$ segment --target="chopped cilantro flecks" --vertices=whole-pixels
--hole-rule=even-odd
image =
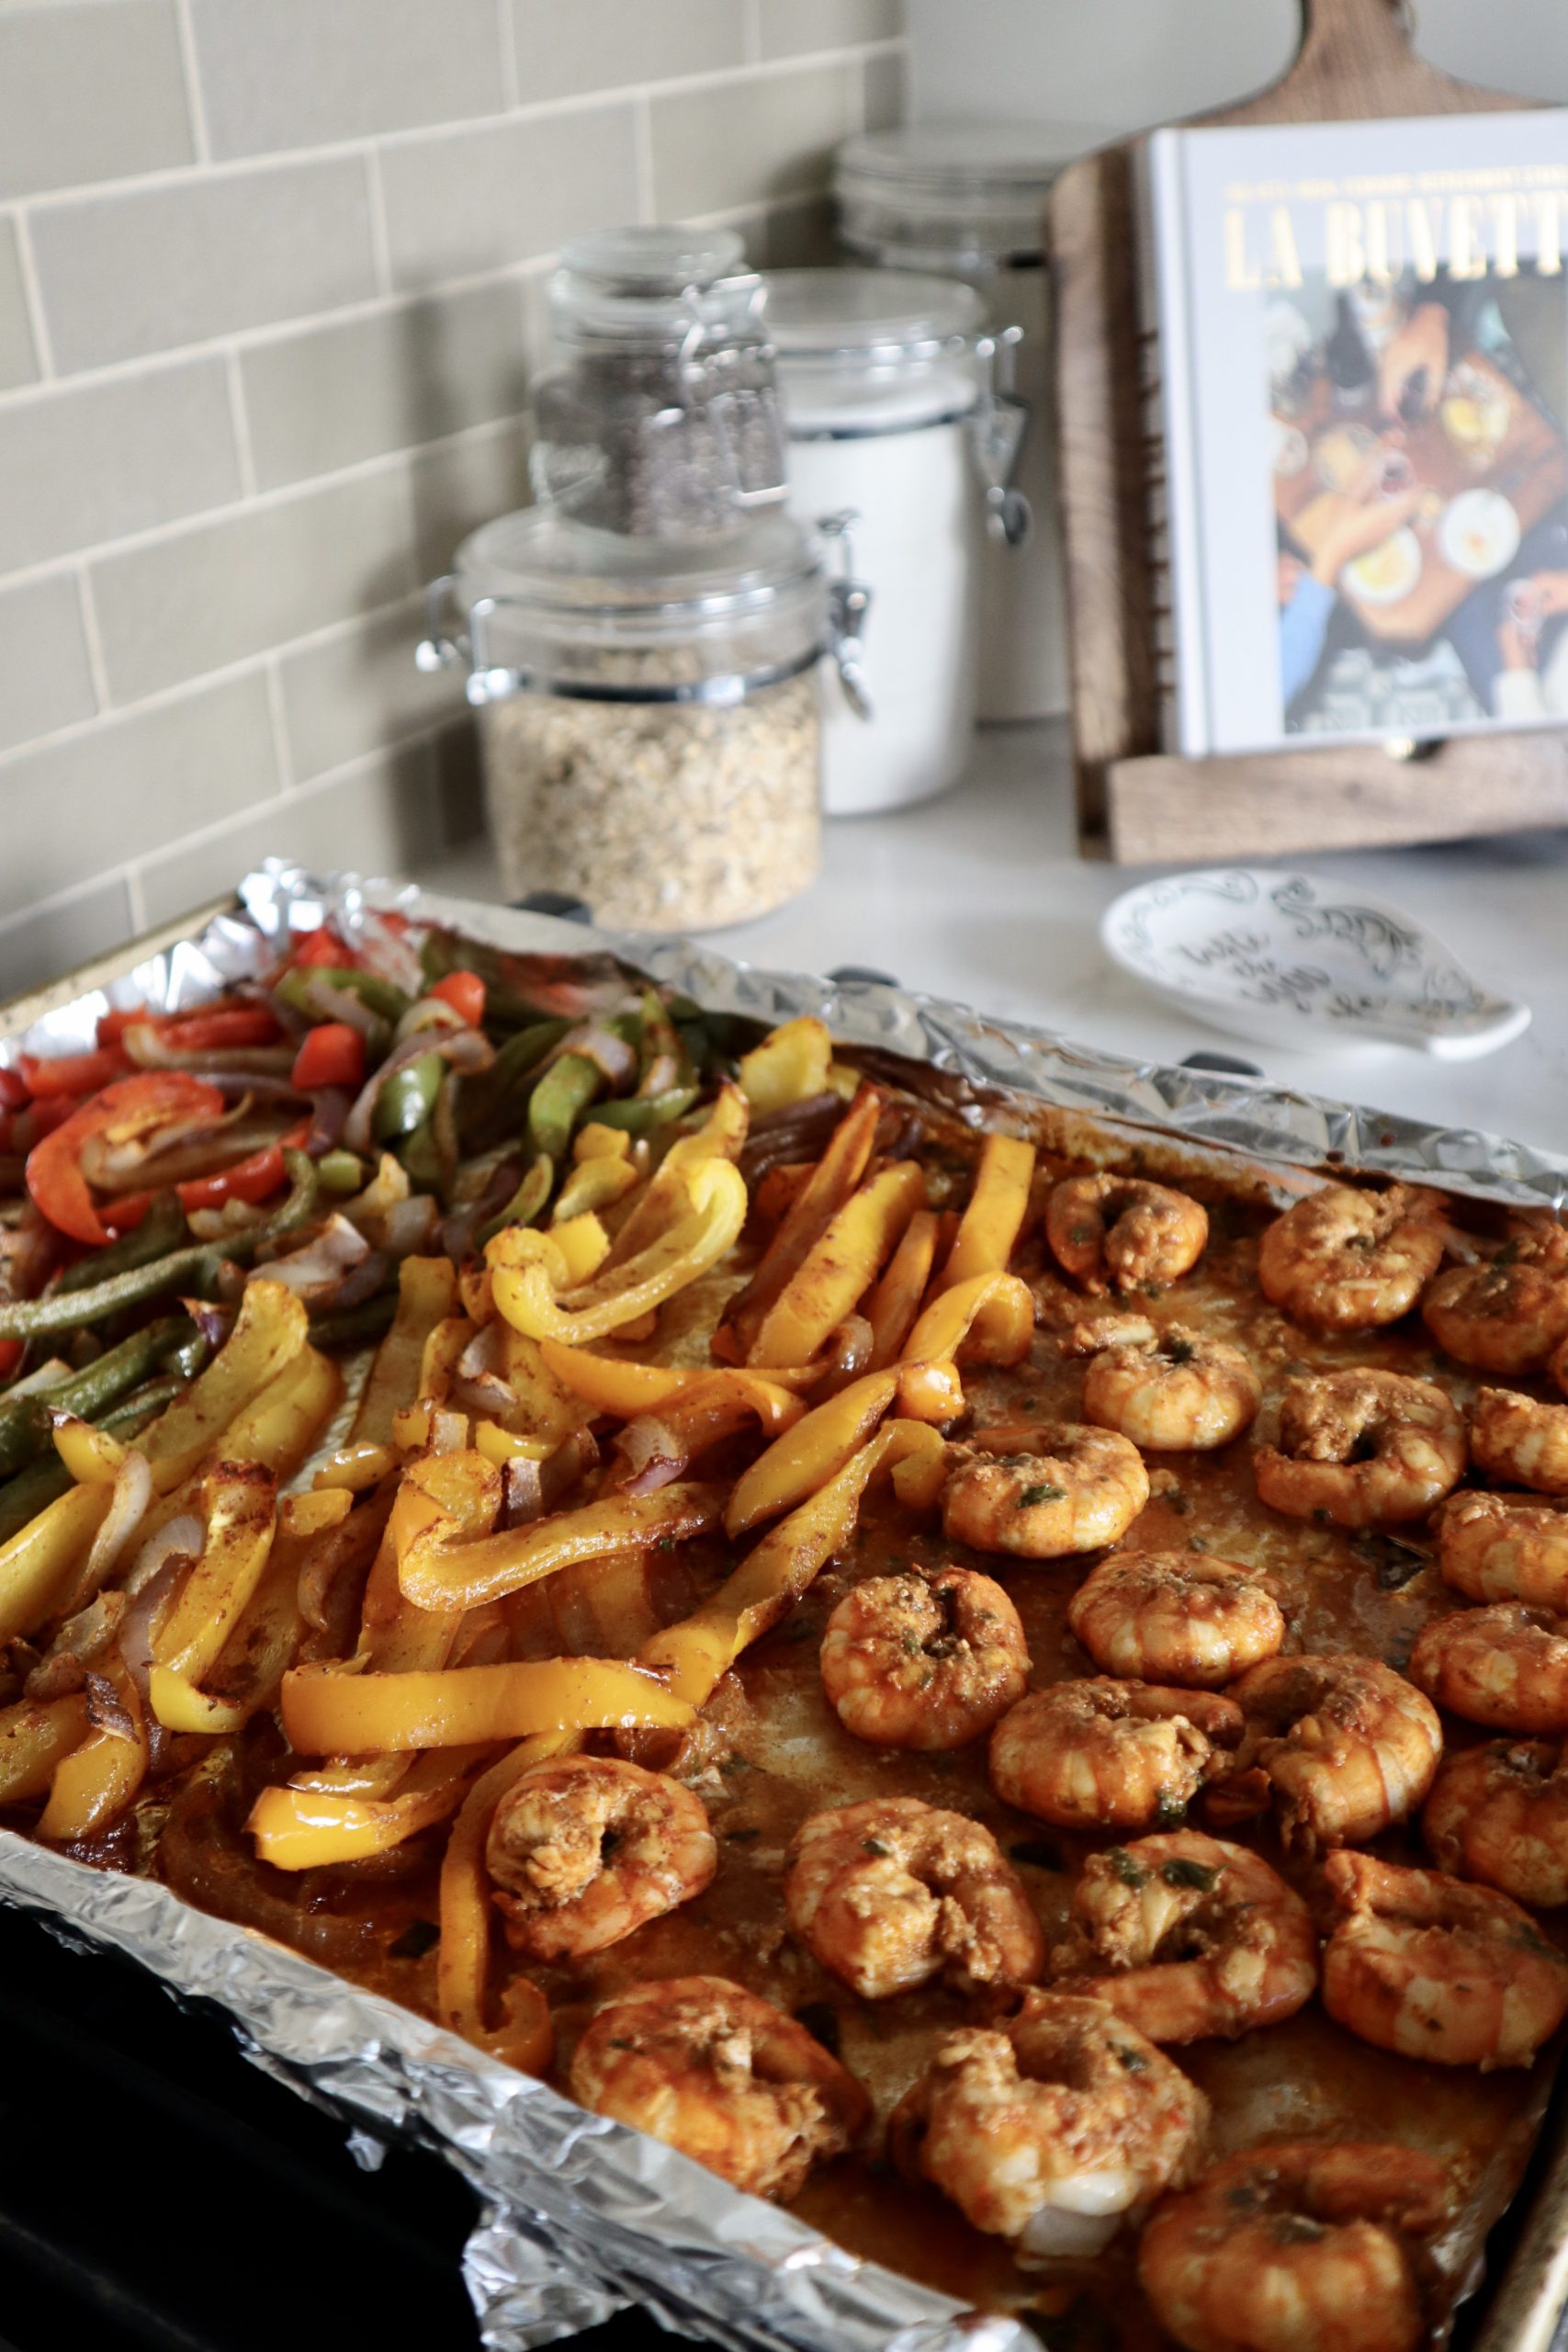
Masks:
[[[1031,1508],[1064,1499],[1067,1490],[1049,1482],[1029,1486],[1021,1490],[1015,1508]]]
[[[1143,1888],[1147,1883],[1149,1874],[1123,1848],[1114,1847],[1107,1850],[1105,1860],[1111,1872],[1122,1884],[1131,1889]]]
[[[1170,1337],[1166,1340],[1163,1351],[1172,1364],[1185,1364],[1192,1360],[1196,1352],[1195,1343],[1185,1339]]]
[[[863,1849],[868,1855],[884,1860],[888,1857],[889,1849],[876,1838],[869,1837],[862,1840]]]
[[[1182,1889],[1206,1893],[1212,1891],[1219,1875],[1218,1869],[1183,1858],[1177,1858],[1166,1862],[1161,1866],[1159,1874],[1166,1884],[1173,1889]]]
[[[1144,2053],[1130,2046],[1123,2046],[1117,2051],[1118,2062],[1125,2071],[1135,2074],[1146,2071],[1148,2061]]]

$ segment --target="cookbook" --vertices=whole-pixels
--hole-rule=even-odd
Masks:
[[[1568,108],[1426,119],[1156,131],[1146,144],[1148,428],[1165,449],[1156,478],[1154,561],[1169,582],[1158,617],[1168,745],[1190,757],[1336,741],[1425,741],[1461,732],[1564,724],[1568,701]]]

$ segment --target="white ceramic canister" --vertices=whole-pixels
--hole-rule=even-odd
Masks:
[[[824,803],[829,815],[865,814],[922,801],[956,782],[967,763],[976,714],[979,550],[984,497],[975,443],[987,397],[991,350],[981,301],[970,288],[947,279],[882,269],[801,269],[769,274],[765,300],[784,413],[790,500],[800,522],[841,527],[845,569],[870,595],[859,650],[854,707],[838,682],[829,680],[824,708]]]
[[[964,277],[982,292],[993,333],[1013,330],[1011,388],[1028,407],[1028,423],[1010,473],[1013,500],[1006,500],[1005,442],[998,444],[990,526],[981,557],[981,646],[978,711],[981,720],[1019,720],[1061,712],[1067,703],[1065,615],[1049,432],[1049,286],[1043,253],[1043,209],[1050,187],[1064,164],[1104,136],[1094,125],[975,122],[919,124],[851,138],[839,150],[836,175],[840,241],[861,261]],[[1031,523],[1021,540],[1016,536],[1027,512]]]

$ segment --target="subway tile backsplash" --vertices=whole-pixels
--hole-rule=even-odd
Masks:
[[[413,670],[422,585],[471,526],[526,498],[524,397],[538,353],[542,280],[564,238],[619,220],[692,218],[738,226],[757,262],[825,257],[827,158],[844,132],[897,116],[903,81],[902,0],[0,0],[0,798],[8,825],[0,876],[0,992],[28,986],[221,890],[265,854],[396,872],[478,823],[476,763],[459,681]]]

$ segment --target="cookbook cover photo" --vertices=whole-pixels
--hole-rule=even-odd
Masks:
[[[1491,728],[1552,725],[1568,718],[1568,311],[1562,246],[1568,214],[1568,110],[1155,134],[1148,149],[1161,433],[1166,446],[1175,665],[1168,731],[1187,756],[1278,748],[1297,741],[1427,739]]]

